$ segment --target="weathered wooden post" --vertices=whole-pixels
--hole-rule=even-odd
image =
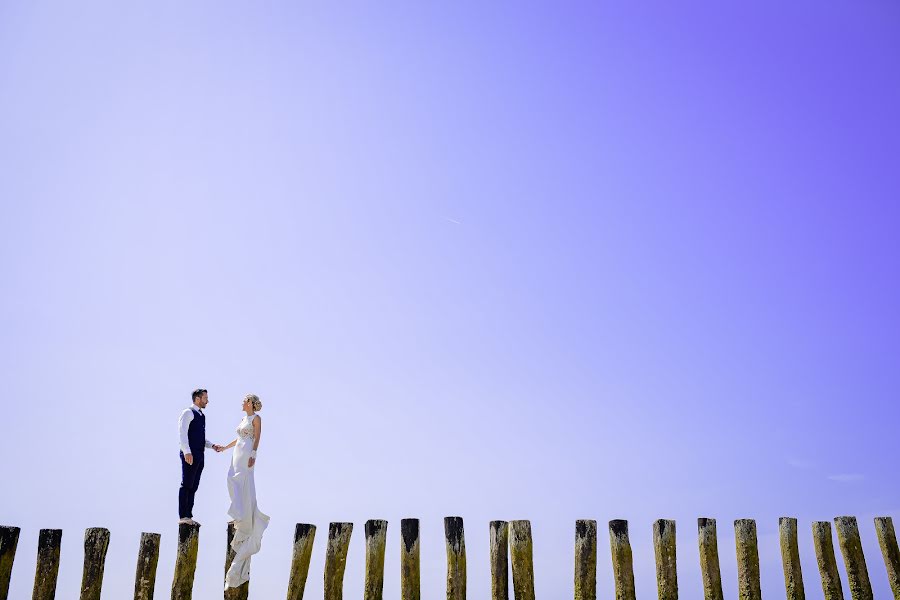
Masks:
[[[382,600],[383,594],[386,535],[388,523],[386,520],[368,520],[365,525],[365,542],[366,546],[364,592],[364,600]]]
[[[678,596],[676,554],[675,521],[659,519],[655,522],[653,528],[653,536],[656,564],[656,574],[659,600],[677,600]]]
[[[597,537],[597,522],[593,520],[577,520],[575,530],[575,561],[574,584],[574,600],[596,600]]]
[[[717,543],[717,537],[716,520],[712,518],[698,518],[698,541],[701,571],[704,593],[704,600],[724,600]]]
[[[900,551],[891,517],[879,517],[874,519],[876,530],[883,556],[890,584],[895,600],[900,600]]]
[[[812,527],[815,551],[823,588],[824,600],[843,600],[843,593],[834,553],[830,522],[813,522]]]
[[[329,526],[329,533],[326,551],[326,557],[324,577],[324,600],[342,600],[344,571],[353,527],[352,523],[332,522]]]
[[[401,600],[420,600],[420,553],[419,530],[419,520],[413,518],[401,519]]]
[[[171,593],[171,600],[191,600],[197,560],[199,540],[199,525],[194,524],[180,523],[179,529],[177,553]]]
[[[235,526],[233,522],[227,523],[226,542],[226,549],[224,567],[224,574],[226,575],[233,562],[236,553],[232,547],[232,543],[235,533]],[[224,591],[224,600],[247,600],[249,596],[249,580],[235,588],[229,588]]]
[[[54,529],[42,529],[39,533],[35,581],[33,591],[33,600],[54,600],[56,591],[59,566],[62,530]]]
[[[6,526],[0,526],[0,600],[7,600],[12,568],[14,562],[20,530],[18,527]]]
[[[615,589],[615,600],[635,600],[635,590],[633,568],[633,558],[628,533],[628,524],[626,520],[611,520],[609,524],[610,541]]]
[[[491,581],[491,600],[509,600],[508,564],[508,522],[499,521],[491,521],[489,526]]]
[[[514,520],[509,523],[509,534],[510,558],[513,582],[513,587],[515,600],[535,600],[533,561],[533,546],[530,522],[526,520]]]
[[[805,600],[805,592],[799,555],[797,518],[783,517],[779,519],[779,527],[780,543],[787,600]]]
[[[156,575],[159,556],[161,535],[157,533],[142,532],[140,540],[135,579],[134,600],[153,600],[155,588]]]
[[[735,532],[738,573],[738,596],[740,600],[761,600],[760,573],[756,521],[752,519],[739,519],[734,522]]]
[[[84,546],[84,554],[83,575],[81,587],[81,600],[100,600],[105,565],[105,561],[110,539],[110,533],[108,529],[102,528],[90,528],[85,531]]]
[[[852,516],[841,516],[834,519],[839,544],[844,560],[852,600],[873,600],[873,593],[867,570],[856,518]]]
[[[302,600],[308,575],[316,529],[315,525],[296,523],[291,567],[288,585],[287,600]]]
[[[447,584],[446,588],[447,600],[466,600],[466,557],[463,519],[459,517],[444,517],[444,523],[447,558]]]

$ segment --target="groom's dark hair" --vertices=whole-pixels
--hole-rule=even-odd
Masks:
[[[192,393],[192,402],[199,398],[205,393],[207,393],[207,389],[197,388],[199,389],[195,389]]]

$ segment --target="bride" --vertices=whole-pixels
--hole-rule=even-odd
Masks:
[[[231,466],[228,473],[227,483],[231,502],[228,514],[232,517],[235,531],[231,546],[235,553],[232,563],[225,576],[225,589],[237,587],[249,580],[250,562],[251,556],[260,550],[262,536],[269,522],[269,517],[261,512],[257,506],[253,467],[256,461],[256,454],[260,443],[261,419],[256,412],[262,409],[262,404],[257,395],[249,394],[243,399],[242,408],[246,414],[237,428],[238,437],[221,450],[234,447]]]

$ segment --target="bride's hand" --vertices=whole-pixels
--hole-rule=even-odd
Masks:
[[[248,462],[248,467],[251,468],[255,465],[255,457],[251,457]]]

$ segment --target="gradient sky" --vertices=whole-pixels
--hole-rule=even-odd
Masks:
[[[263,398],[264,432],[256,475],[260,507],[273,518],[254,565],[250,590],[256,598],[281,598],[286,587],[294,522],[319,526],[307,596],[320,598],[327,523],[355,522],[344,588],[348,598],[362,597],[365,519],[389,519],[385,597],[398,597],[400,518],[422,518],[423,597],[444,594],[443,515],[465,518],[470,598],[488,598],[488,522],[493,519],[532,519],[538,598],[571,597],[574,520],[600,520],[598,587],[604,599],[613,595],[606,521],[629,519],[639,597],[655,595],[651,524],[657,518],[677,519],[681,597],[702,598],[695,518],[717,517],[725,598],[737,597],[732,520],[758,519],[764,596],[784,594],[777,535],[778,516],[797,516],[807,597],[821,597],[809,523],[845,514],[858,516],[876,597],[890,594],[871,518],[900,515],[897,473],[897,376],[900,364],[900,204],[900,6],[882,2],[639,3],[487,3],[102,2],[0,4],[1,373],[6,391],[5,469],[0,522],[23,527],[10,597],[29,598],[39,527],[64,528],[58,598],[77,597],[84,527],[104,526],[113,531],[103,597],[130,597],[140,531],[163,533],[157,596],[167,597],[174,565],[179,470],[176,423],[194,387],[209,388],[208,435],[214,442],[230,441],[248,391]],[[219,599],[225,541],[227,458],[208,455],[194,516],[203,523],[195,599]]]

